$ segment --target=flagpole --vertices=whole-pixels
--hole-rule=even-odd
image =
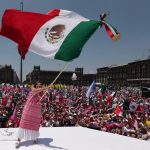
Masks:
[[[21,53],[20,60],[20,83],[22,83],[22,76],[23,64],[22,54]],[[23,11],[23,0],[20,2],[20,10]]]
[[[67,66],[68,68],[69,63],[70,62],[66,63],[64,67],[56,77],[50,85],[50,87],[53,85],[62,73],[65,69],[66,71]]]
[[[45,88],[46,90],[42,96],[41,97],[39,101],[40,102],[46,94],[48,90],[48,88],[51,88],[52,86],[56,81],[62,73],[65,69],[66,71],[67,66],[68,68],[69,62],[67,62],[63,68],[56,77],[50,85],[51,86],[49,86]]]

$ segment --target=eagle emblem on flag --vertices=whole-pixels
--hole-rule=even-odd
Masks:
[[[65,25],[60,24],[55,26],[54,26],[51,28],[47,28],[45,32],[45,37],[48,42],[52,44],[54,44],[58,42],[62,39],[63,39],[64,35]]]

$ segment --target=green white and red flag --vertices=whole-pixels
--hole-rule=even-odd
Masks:
[[[78,57],[80,54],[84,45],[91,36],[96,30],[100,26],[104,25],[105,27],[109,25],[104,19],[97,21],[91,20],[84,17],[72,11],[57,9],[52,10],[47,14],[43,14],[30,12],[26,12],[14,9],[7,9],[4,13],[2,20],[2,26],[0,31],[0,35],[4,36],[12,40],[18,44],[18,48],[19,52],[23,59],[28,51],[38,54],[38,55],[52,59],[57,59],[65,61],[70,61]],[[108,34],[110,35],[112,39],[112,35]],[[108,32],[108,29],[105,30]]]

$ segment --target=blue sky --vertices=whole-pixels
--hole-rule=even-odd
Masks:
[[[149,51],[150,47],[150,1],[148,0],[98,0],[24,0],[24,11],[29,11],[43,13],[47,13],[51,9],[57,8],[75,11],[76,12],[87,18],[95,20],[99,20],[99,14],[106,12],[111,11],[111,15],[107,17],[107,21],[117,28],[121,35],[121,39],[117,42],[112,42],[110,38],[107,35],[104,29],[98,29],[94,34],[89,40],[83,48],[81,55],[70,64],[67,70],[74,70],[75,67],[84,67],[84,73],[95,73],[97,68],[108,66],[115,64],[126,64],[137,59],[145,59],[150,53]],[[26,74],[32,71],[34,65],[40,65],[42,70],[60,70],[64,67],[65,62],[57,60],[51,60],[37,55],[30,52],[26,55],[26,58],[23,63],[23,78],[25,79]],[[19,76],[20,68],[20,57],[18,53],[17,47],[15,43],[1,36],[0,37],[0,52],[1,50],[0,59],[0,65],[11,64],[13,69],[15,70]],[[13,8],[20,9],[20,4],[21,0],[0,0],[0,21],[4,12],[8,8]]]

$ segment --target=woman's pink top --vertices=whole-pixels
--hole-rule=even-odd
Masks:
[[[34,95],[34,92],[31,91],[29,94],[27,101],[24,107],[20,123],[20,126],[18,126],[24,129],[28,129],[38,131],[40,127],[40,123],[42,118],[41,111],[41,103],[37,103],[39,100],[41,96],[39,96],[39,94]]]

